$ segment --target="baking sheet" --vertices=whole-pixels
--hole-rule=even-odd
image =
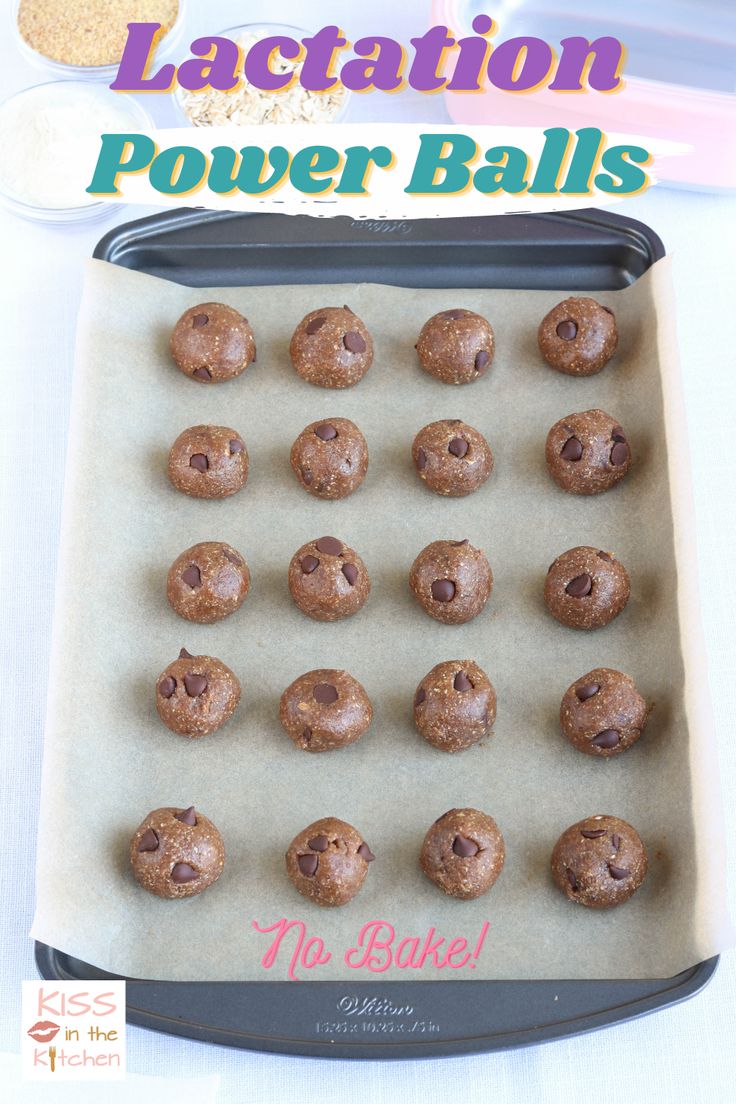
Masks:
[[[260,961],[272,939],[253,930],[284,918],[300,920],[334,952],[329,963],[302,976],[323,980],[365,977],[342,961],[365,922],[389,920],[400,938],[437,933],[475,943],[485,920],[490,928],[474,970],[386,969],[380,979],[667,977],[723,949],[733,938],[724,903],[722,839],[694,573],[668,263],[662,260],[630,289],[597,295],[616,311],[621,338],[616,360],[596,378],[567,379],[543,365],[536,346],[537,322],[564,292],[410,290],[379,286],[190,289],[97,261],[89,264],[82,309],[51,675],[39,835],[35,937],[113,973],[176,980],[275,980],[286,976],[287,954],[267,974]],[[564,827],[596,811],[619,815],[636,825],[648,847],[651,869],[646,883],[625,908],[603,914],[571,906],[549,881],[549,853]],[[226,841],[227,867],[216,887],[186,902],[159,901],[139,889],[128,869],[127,842],[150,808],[193,803],[216,822]],[[579,755],[559,735],[557,716],[561,694],[574,679],[599,664],[629,672],[656,706],[644,737],[629,753],[605,762]],[[303,670],[343,665],[364,684],[375,706],[374,725],[358,745],[313,757],[297,751],[278,725],[279,694]],[[488,672],[500,700],[494,737],[452,758],[431,748],[413,731],[411,703],[416,684],[440,660],[473,658]],[[493,814],[507,839],[507,866],[490,894],[471,903],[446,899],[418,870],[417,855],[428,824],[450,807],[470,805]],[[545,432],[558,417],[601,405],[626,427],[637,463],[613,492],[590,499],[565,495],[549,480],[544,462]],[[302,898],[284,876],[283,852],[298,829],[326,814],[355,823],[378,856],[360,895],[345,909],[321,911]],[[615,550],[632,575],[632,598],[625,612],[609,627],[587,635],[560,626],[546,614],[541,595],[546,567],[557,554],[579,543]],[[221,657],[240,677],[244,698],[234,718],[216,735],[190,743],[165,730],[155,711],[155,678],[181,647]],[[345,301],[365,320],[375,339],[376,361],[361,385],[347,392],[320,391],[297,379],[287,358],[290,333],[308,309]],[[442,626],[427,618],[408,593],[407,572],[418,550],[437,537],[467,538],[487,551],[496,580],[487,611],[465,626]],[[259,360],[234,382],[205,389],[184,378],[169,361],[168,334],[184,308],[212,298],[231,303],[250,318],[256,333]],[[361,552],[374,584],[363,613],[333,625],[313,623],[292,606],[285,581],[288,560],[301,543],[330,532]],[[180,621],[165,601],[165,572],[180,550],[206,538],[228,540],[248,558],[254,582],[242,610],[215,626]],[[305,423],[331,415],[353,417],[367,436],[372,461],[363,488],[343,502],[321,502],[304,495],[289,469],[288,448]],[[222,503],[189,499],[173,490],[165,477],[168,448],[183,427],[211,420],[242,432],[252,459],[246,490]],[[429,493],[411,469],[410,442],[421,425],[442,417],[462,417],[489,437],[497,465],[486,487],[468,498],[447,501]],[[471,387],[449,388],[420,372],[412,345],[422,321],[437,310],[462,305],[488,316],[497,334],[497,355],[489,374]]]

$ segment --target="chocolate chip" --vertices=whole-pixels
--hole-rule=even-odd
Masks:
[[[361,334],[355,331],[350,331],[343,336],[343,344],[347,351],[355,354],[364,352],[367,346],[365,341]]]
[[[423,448],[419,448],[417,452],[416,465],[419,471],[423,471],[426,467],[427,463],[427,456],[425,451]]]
[[[455,836],[452,847],[453,853],[460,857],[471,857],[477,855],[480,849],[477,843],[459,834]]]
[[[207,456],[204,454],[195,454],[190,457],[189,466],[194,469],[202,473],[206,472],[209,467]]]
[[[441,317],[447,318],[453,320],[457,320],[465,317],[468,312],[464,309],[450,309],[442,312]]]
[[[313,478],[313,474],[310,469],[306,468],[301,468],[301,475],[303,480],[308,486],[311,485]]]
[[[190,659],[195,658],[184,648],[180,649],[179,658],[183,658]]]
[[[576,323],[571,320],[564,320],[559,323],[556,328],[557,336],[563,340],[568,341],[572,340],[576,337],[578,330]]]
[[[177,814],[175,814],[175,819],[189,826],[196,826],[197,820],[194,806],[191,806]]]
[[[176,680],[170,676],[166,676],[159,684],[158,688],[160,695],[166,699],[171,698],[175,691],[176,687]]]
[[[568,882],[570,886],[573,891],[577,891],[579,888],[579,884],[575,874],[570,868],[566,868],[566,875]]]
[[[244,447],[243,443],[238,439],[233,439],[229,441],[229,446],[231,454],[239,453],[243,451]]]
[[[310,320],[305,329],[306,334],[311,336],[317,332],[327,321],[326,317],[320,315]]]
[[[365,841],[357,848],[357,854],[361,856],[367,864],[375,860],[375,856]]]
[[[319,565],[320,562],[315,556],[307,555],[301,559],[300,566],[303,574],[310,574],[314,572]]]
[[[338,700],[339,695],[335,686],[328,683],[317,683],[313,689],[313,696],[315,701],[319,704],[327,705],[332,704]]]
[[[343,304],[343,308],[344,310],[350,312],[348,313],[355,314],[352,310],[347,304]]]
[[[581,834],[584,838],[591,839],[596,839],[601,837],[606,834],[606,829],[581,829]]]
[[[607,552],[603,551],[598,551],[597,556],[602,559],[609,562],[614,562],[614,556]]]
[[[184,884],[195,880],[199,877],[199,873],[188,863],[181,862],[174,865],[171,872],[171,879],[176,884]]]
[[[610,315],[615,317],[612,309],[606,306],[602,305],[601,304],[602,309],[607,313]]]
[[[459,671],[456,675],[453,682],[454,689],[459,692],[465,692],[474,689],[474,685],[463,671]]]
[[[182,573],[181,578],[184,583],[193,589],[201,587],[202,583],[201,574],[199,568],[193,564],[187,567]]]
[[[202,380],[211,380],[212,376],[210,371],[207,367],[203,366],[196,369],[193,373],[193,377]]]
[[[611,839],[612,845],[615,851],[619,851],[621,844],[621,836],[617,833],[612,833]]]
[[[611,463],[615,466],[622,466],[628,461],[630,453],[628,444],[624,441],[617,441],[611,450],[610,459]]]
[[[416,692],[414,700],[414,707],[421,705],[426,699],[426,693],[423,687],[421,685]]]
[[[146,852],[152,852],[157,850],[159,846],[159,838],[154,829],[148,828],[140,838],[137,849],[139,853]]]
[[[608,869],[611,877],[617,880],[622,880],[630,875],[630,870],[612,864],[608,864]]]
[[[205,676],[197,674],[188,673],[184,675],[184,684],[188,696],[194,698],[199,696],[207,690],[208,682]]]
[[[325,835],[318,835],[309,840],[308,841],[308,847],[313,851],[321,853],[325,852],[327,850],[329,843],[328,837]]]
[[[239,554],[228,548],[223,548],[222,551],[225,558],[231,563],[236,566],[242,566],[243,561]]]
[[[448,446],[448,451],[457,458],[461,458],[465,457],[469,449],[469,445],[468,442],[461,438],[456,437],[451,440]]]
[[[567,461],[575,462],[581,459],[583,452],[583,447],[581,442],[576,437],[571,437],[565,443],[560,453],[561,458]]]
[[[585,573],[572,579],[567,585],[565,589],[567,594],[575,598],[579,598],[589,595],[592,589],[592,579],[589,574]]]
[[[592,745],[602,749],[611,749],[615,747],[619,744],[621,737],[619,732],[614,729],[606,729],[598,733],[591,741]]]
[[[580,702],[584,702],[599,692],[600,688],[600,684],[596,683],[586,683],[575,688],[575,694]]]
[[[452,601],[456,592],[455,584],[451,580],[445,579],[435,580],[431,585],[431,595],[434,600],[443,603]]]
[[[358,577],[358,569],[353,563],[345,563],[342,568],[342,572],[350,586],[354,586]]]
[[[479,373],[483,371],[487,365],[490,359],[489,353],[484,349],[482,349],[477,352],[474,363],[474,370]]]
[[[338,434],[337,430],[332,424],[324,423],[315,428],[314,432],[317,437],[323,441],[328,441],[337,438]]]
[[[297,856],[297,862],[300,872],[307,877],[311,877],[315,875],[319,864],[319,859],[317,854],[306,854]]]
[[[333,537],[327,536],[321,538],[314,543],[317,550],[325,554],[336,556],[340,555],[344,547],[341,541]]]
[[[623,427],[617,424],[612,428],[611,433],[611,437],[613,441],[626,441],[626,437],[624,432]]]
[[[192,319],[192,324],[193,328],[199,328],[204,326],[208,323],[209,319],[207,313],[199,313],[194,315]]]
[[[466,538],[459,541],[450,542],[452,547],[461,547],[469,544],[469,540]]]

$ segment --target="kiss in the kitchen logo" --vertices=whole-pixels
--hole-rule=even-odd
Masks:
[[[23,981],[22,986],[22,1066],[24,1079],[49,1081],[64,1080],[121,1080],[125,1075],[125,981],[88,982],[66,981]]]

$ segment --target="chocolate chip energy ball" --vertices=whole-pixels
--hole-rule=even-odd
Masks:
[[[185,808],[165,807],[152,811],[139,826],[130,842],[130,860],[135,878],[144,889],[159,897],[169,899],[191,897],[200,893],[215,882],[222,872],[225,858],[224,844],[219,831],[211,821],[193,807]]]
[[[170,342],[171,353],[176,364],[184,374],[202,383],[208,384],[220,382],[238,376],[256,359],[256,348],[252,329],[246,318],[233,308],[222,303],[204,303],[191,308],[182,315],[174,328]]]
[[[624,431],[618,422],[602,410],[594,409],[584,412],[571,414],[560,420],[550,429],[546,443],[546,463],[551,476],[562,489],[574,494],[593,495],[606,491],[622,480],[631,466],[631,451]]]
[[[538,332],[539,348],[547,363],[561,373],[576,376],[590,376],[600,371],[612,357],[618,344],[618,338],[615,317],[611,310],[589,297],[573,297],[565,300],[553,308],[541,322]]]
[[[280,722],[297,747],[309,752],[321,752],[343,747],[356,742],[367,730],[373,718],[372,706],[364,687],[345,670],[318,669],[306,673],[295,680],[283,693],[280,703]]]
[[[465,309],[455,308],[437,313],[424,324],[417,341],[416,348],[422,368],[431,375],[447,384],[467,384],[479,379],[491,365],[494,353],[494,334],[490,323],[479,314]]]
[[[448,895],[465,900],[477,898],[487,892],[496,881],[504,865],[505,851],[503,836],[492,817],[476,809],[467,808],[450,810],[433,823],[425,836],[420,857],[421,868],[430,880]]]
[[[630,677],[614,669],[596,668],[580,678],[568,688],[562,700],[560,711],[560,722],[563,733],[574,747],[587,754],[608,757],[619,754],[633,745],[640,737],[646,725],[651,709],[638,691],[634,682]]]
[[[320,308],[307,314],[294,331],[290,344],[290,356],[297,374],[318,387],[342,389],[354,386],[363,378],[373,362],[373,342],[367,327],[348,306]]]
[[[422,550],[412,565],[409,580],[411,590],[419,603],[432,618],[447,624],[455,624],[470,621],[482,611],[492,591],[493,575],[484,552],[474,547],[466,539],[461,541],[441,540],[432,542]]]
[[[171,731],[190,738],[198,738],[215,732],[231,717],[239,703],[241,695],[240,683],[232,671],[218,659],[206,655],[194,656],[182,648],[178,658],[163,671],[156,683],[156,705],[160,718]]]
[[[492,472],[494,460],[490,447],[480,432],[458,419],[435,421],[422,428],[413,441],[412,455],[416,471],[425,484],[433,491],[441,496],[458,497],[469,495],[484,484]]]
[[[290,457],[291,466],[301,486],[310,494],[318,498],[332,500],[345,498],[354,492],[362,483],[368,467],[368,449],[366,440],[359,428],[347,418],[331,418],[311,423],[303,430],[292,446]]]
[[[293,839],[286,854],[286,867],[289,878],[300,893],[321,906],[334,907],[346,904],[360,891],[367,874],[369,865],[375,857],[359,832],[352,825],[333,817],[327,817],[312,823]]]
[[[455,752],[468,748],[490,733],[496,716],[496,696],[494,688],[484,671],[473,660],[454,660],[441,663],[432,668],[419,685],[414,698],[414,720],[419,733],[431,744],[442,751]]]
[[[544,599],[550,613],[563,624],[576,629],[594,629],[607,625],[624,609],[630,597],[630,583],[627,571],[612,553],[587,546],[581,546],[569,550],[558,557],[549,568],[544,587]]]
[[[236,493],[245,486],[248,477],[249,463],[248,453],[242,437],[232,428],[209,425],[199,425],[191,427],[180,434],[171,448],[168,463],[169,479],[175,488],[192,497],[208,499],[219,499]]]
[[[288,585],[292,598],[301,611],[318,621],[335,621],[358,612],[364,605],[370,593],[371,585],[366,567],[359,555],[335,537],[326,536],[306,544],[299,549],[291,560],[288,573]]]
[[[199,623],[211,623],[221,620],[239,608],[247,596],[250,585],[250,573],[244,558],[229,544],[213,541],[199,543],[181,553],[173,563],[168,573],[167,584],[167,597],[174,611],[187,620]]]
[[[625,821],[613,816],[595,815],[576,823],[563,833],[554,848],[551,861],[552,875],[557,886],[569,899],[587,907],[601,909],[614,907],[628,900],[643,882],[647,871],[647,854],[644,844],[635,829]]]

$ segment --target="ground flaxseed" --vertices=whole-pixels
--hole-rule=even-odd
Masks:
[[[168,33],[179,13],[179,0],[65,0],[64,5],[55,0],[20,0],[17,16],[19,32],[28,46],[49,59],[65,64],[79,66],[111,65],[120,62],[127,36],[127,23],[132,22],[159,22],[162,26],[162,33]]]

